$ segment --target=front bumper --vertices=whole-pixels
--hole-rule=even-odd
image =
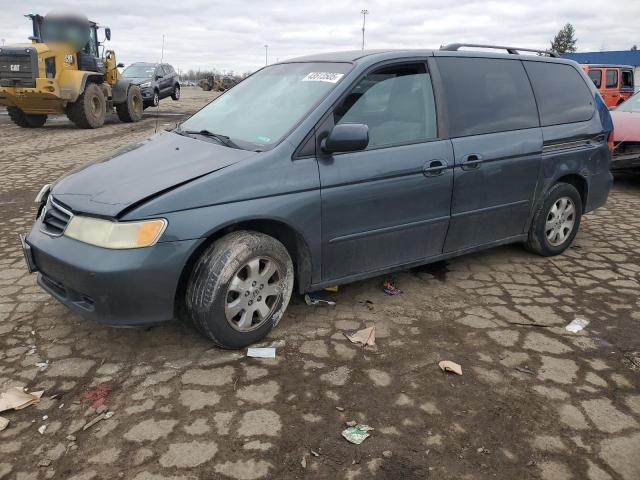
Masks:
[[[96,247],[63,236],[52,237],[40,231],[40,221],[38,219],[25,241],[34,265],[38,272],[38,284],[55,298],[85,318],[107,325],[122,326],[134,326],[154,324],[174,319],[174,303],[180,275],[188,259],[198,245],[199,240],[190,240],[159,243],[152,247],[127,250],[113,250]]]
[[[634,154],[614,156],[612,159],[610,169],[613,171],[640,169],[640,154],[634,152]]]

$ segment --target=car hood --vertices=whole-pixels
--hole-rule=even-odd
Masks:
[[[116,218],[126,210],[164,192],[171,190],[192,180],[217,171],[244,159],[257,155],[258,153],[218,145],[212,142],[188,137],[165,131],[156,135],[145,141],[124,148],[107,158],[83,167],[61,179],[53,188],[51,192],[54,198],[76,212]]]
[[[151,82],[152,80],[152,78],[148,77],[147,78],[143,77],[127,77],[126,80],[128,80],[132,83],[138,85],[139,85],[146,82]]]
[[[614,126],[614,142],[633,141],[640,141],[640,113],[632,112],[625,112],[612,110],[611,114]]]

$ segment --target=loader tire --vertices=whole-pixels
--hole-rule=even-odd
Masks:
[[[84,91],[75,102],[68,104],[66,110],[67,116],[74,124],[80,128],[91,129],[101,127],[104,123],[106,115],[106,99],[100,87],[94,83],[88,83]]]
[[[137,85],[131,85],[128,90],[126,99],[123,103],[116,105],[116,112],[119,119],[123,122],[136,122],[141,120],[143,115],[143,101],[140,89]]]
[[[37,128],[42,127],[45,123],[47,119],[47,115],[43,114],[28,114],[19,108],[10,105],[7,109],[9,116],[14,123],[19,126],[25,128]]]

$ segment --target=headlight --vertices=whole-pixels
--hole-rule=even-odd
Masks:
[[[140,88],[146,88],[151,86],[151,82],[145,82],[141,84],[140,83]]]
[[[65,236],[96,246],[112,249],[127,249],[147,247],[155,244],[164,231],[168,222],[164,219],[129,222],[118,222],[83,216],[73,216],[64,233]]]

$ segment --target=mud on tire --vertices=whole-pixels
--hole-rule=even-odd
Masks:
[[[67,105],[66,112],[67,116],[77,127],[90,129],[100,127],[104,124],[106,113],[106,100],[103,92],[97,84],[93,83],[88,83],[85,88],[84,92],[80,95],[76,101]]]
[[[47,119],[47,114],[28,114],[19,108],[10,105],[7,109],[9,116],[14,123],[19,126],[25,128],[37,128],[42,127],[45,123]]]
[[[266,336],[282,317],[291,297],[294,278],[293,263],[285,247],[277,239],[261,233],[250,231],[237,231],[229,234],[213,243],[201,256],[197,261],[188,280],[185,297],[186,314],[193,322],[197,329],[220,347],[231,349],[242,348],[254,343]],[[232,281],[236,282],[239,274],[247,263],[266,257],[273,261],[278,271],[276,288],[279,293],[271,307],[270,314],[251,331],[240,331],[232,326],[233,320],[227,320],[226,307],[234,301],[229,296],[235,293],[230,285]]]
[[[119,119],[123,122],[136,122],[141,120],[143,115],[143,101],[140,89],[137,85],[132,85],[128,88],[126,101],[116,106],[116,112]]]

